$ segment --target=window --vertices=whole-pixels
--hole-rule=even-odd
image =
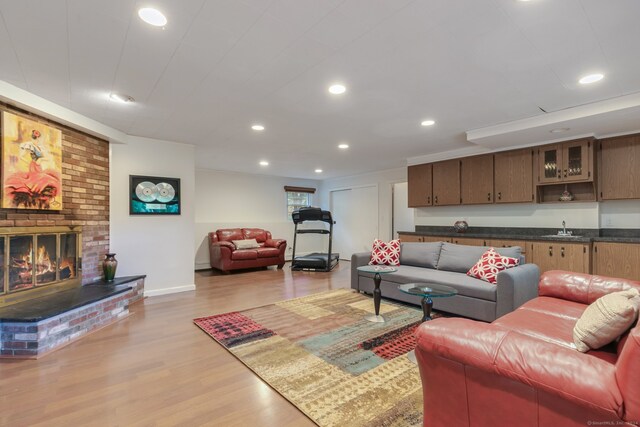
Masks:
[[[296,192],[286,191],[287,205],[287,214],[289,219],[293,218],[292,217],[292,212],[298,209],[303,207],[307,207],[311,206],[311,194],[306,192]]]
[[[286,195],[287,211],[288,219],[292,220],[292,212],[300,208],[307,207],[311,207],[311,195],[315,192],[315,188],[284,186],[284,188]]]

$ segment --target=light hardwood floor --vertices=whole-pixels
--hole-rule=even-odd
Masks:
[[[308,272],[291,272],[288,263],[283,270],[272,269],[222,275],[216,275],[210,271],[196,272],[196,291],[149,298],[131,307],[131,316],[79,340],[38,360],[0,361],[0,426],[279,426],[315,426],[312,422],[235,358],[193,324],[193,318],[249,308],[332,289],[349,287],[349,262],[342,262],[330,273]]]

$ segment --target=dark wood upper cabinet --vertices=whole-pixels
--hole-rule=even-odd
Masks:
[[[562,177],[564,182],[577,181],[585,181],[593,178],[592,174],[593,152],[592,139],[572,141],[563,144],[563,164]]]
[[[462,158],[460,166],[461,170],[461,203],[465,205],[472,204],[492,204],[494,199],[493,190],[494,185],[493,180],[493,173],[494,163],[493,154],[486,155]]]
[[[408,167],[408,207],[412,208],[421,207],[432,206],[432,164],[421,164],[419,165],[413,165]]]
[[[593,149],[592,138],[570,141],[558,144],[543,146],[538,149],[538,184],[561,183],[576,181],[593,181]]]
[[[640,199],[640,134],[607,138],[600,141],[590,137],[548,145],[412,166],[408,167],[408,207],[534,202],[541,203],[560,203],[626,199]]]
[[[461,203],[460,198],[460,159],[432,163],[433,189],[433,206],[458,205]]]
[[[628,135],[624,136],[604,139],[600,142],[599,165],[599,177],[600,199],[604,200],[627,199],[636,199],[640,198],[640,135]]]
[[[524,149],[497,153],[494,156],[494,184],[495,192],[494,199],[495,203],[534,202],[533,181],[533,149]]]

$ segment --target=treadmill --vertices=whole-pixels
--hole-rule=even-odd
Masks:
[[[339,253],[331,253],[333,225],[336,223],[332,218],[331,212],[313,207],[305,207],[297,210],[292,213],[292,218],[295,225],[291,269],[295,271],[304,270],[323,271],[327,272],[332,270],[339,262]],[[325,234],[329,236],[328,249],[326,253],[312,253],[305,256],[295,256],[297,237],[298,234]],[[323,228],[317,229],[298,229],[298,225],[306,221],[321,221],[329,224],[329,231]]]

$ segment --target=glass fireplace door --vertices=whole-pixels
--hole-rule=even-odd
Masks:
[[[9,285],[8,292],[26,289],[34,287],[33,272],[33,247],[34,235],[26,235],[24,236],[11,236],[9,239]]]
[[[36,238],[35,267],[36,281],[36,285],[44,285],[56,281],[56,277],[57,273],[56,269],[57,251],[57,235],[53,234],[54,235],[38,235]]]
[[[56,226],[44,227],[0,227],[0,307],[10,305],[37,298],[82,285],[82,270],[81,265],[82,247],[82,236],[80,227]]]
[[[77,247],[77,234],[72,233],[70,234],[60,234],[60,247],[59,270],[59,280],[63,280],[75,278],[77,274],[76,267],[77,269],[77,260],[78,256]]]

